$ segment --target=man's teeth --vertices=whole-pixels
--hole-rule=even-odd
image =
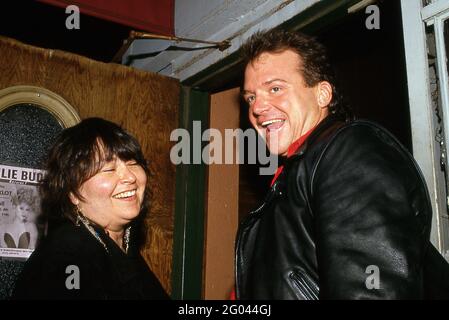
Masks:
[[[267,127],[267,126],[277,122],[282,122],[285,120],[279,119],[272,119],[274,120],[270,120],[262,122],[262,127]]]
[[[113,196],[113,197],[118,199],[122,198],[126,198],[134,196],[136,194],[136,190],[131,190],[133,191],[129,191],[123,192]]]

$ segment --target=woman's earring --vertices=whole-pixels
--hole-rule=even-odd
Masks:
[[[80,218],[81,220],[80,216],[81,212],[78,206],[78,205],[75,206],[76,210],[76,218],[75,225],[78,226],[80,225]]]
[[[128,253],[129,244],[130,236],[131,226],[130,226],[125,229],[124,238],[124,245],[125,253]]]

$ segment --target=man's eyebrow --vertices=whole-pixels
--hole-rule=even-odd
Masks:
[[[269,85],[274,82],[282,82],[286,83],[288,81],[278,78],[274,78],[276,79],[272,79],[264,82],[263,85]]]
[[[276,79],[271,79],[267,81],[263,82],[263,85],[269,85],[274,82],[280,82],[287,83],[287,81],[279,78],[274,78]],[[245,90],[241,90],[241,93],[239,94],[243,95],[251,93],[254,93],[251,91]]]

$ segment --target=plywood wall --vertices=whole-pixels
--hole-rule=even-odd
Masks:
[[[205,247],[204,270],[204,299],[229,299],[234,286],[234,244],[238,223],[239,195],[239,166],[234,160],[234,164],[224,164],[225,144],[223,140],[222,160],[223,164],[211,164],[208,168],[208,180]],[[210,127],[217,129],[221,132],[222,137],[225,137],[225,129],[239,129],[240,110],[239,99],[239,87],[211,95],[210,120]],[[234,158],[236,154],[236,150],[234,150]]]
[[[147,222],[150,227],[148,241],[143,251],[143,255],[166,289],[171,292],[170,286],[172,255],[175,182],[175,167],[170,163],[169,154],[171,143],[169,139],[170,133],[178,124],[179,84],[177,80],[115,64],[105,64],[79,56],[55,50],[43,49],[25,45],[16,41],[0,37],[0,89],[18,85],[28,85],[42,87],[52,91],[61,96],[73,106],[82,118],[97,116],[116,122],[122,126],[137,137],[149,162],[151,174],[149,181],[152,197],[150,212]]]

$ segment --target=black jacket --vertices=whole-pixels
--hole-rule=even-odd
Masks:
[[[65,223],[50,234],[33,253],[27,262],[16,284],[12,299],[165,299],[169,298],[155,276],[146,264],[136,247],[130,246],[127,255],[100,229],[96,230],[108,249],[108,252],[99,241],[86,229],[84,225],[76,226],[72,223]],[[74,287],[76,283],[75,274],[79,274],[79,289],[67,289]],[[68,266],[77,266],[79,273],[73,267]]]
[[[263,205],[249,215],[239,228],[236,243],[236,294],[239,299],[401,299],[425,297],[426,270],[436,273],[436,278],[448,280],[448,265],[429,241],[431,222],[431,206],[425,182],[419,169],[413,158],[399,142],[383,128],[366,121],[342,122],[330,116],[317,127],[294,155],[286,160],[283,171],[271,188]],[[434,296],[446,295],[447,286],[433,290]],[[431,259],[434,266],[429,267]]]

